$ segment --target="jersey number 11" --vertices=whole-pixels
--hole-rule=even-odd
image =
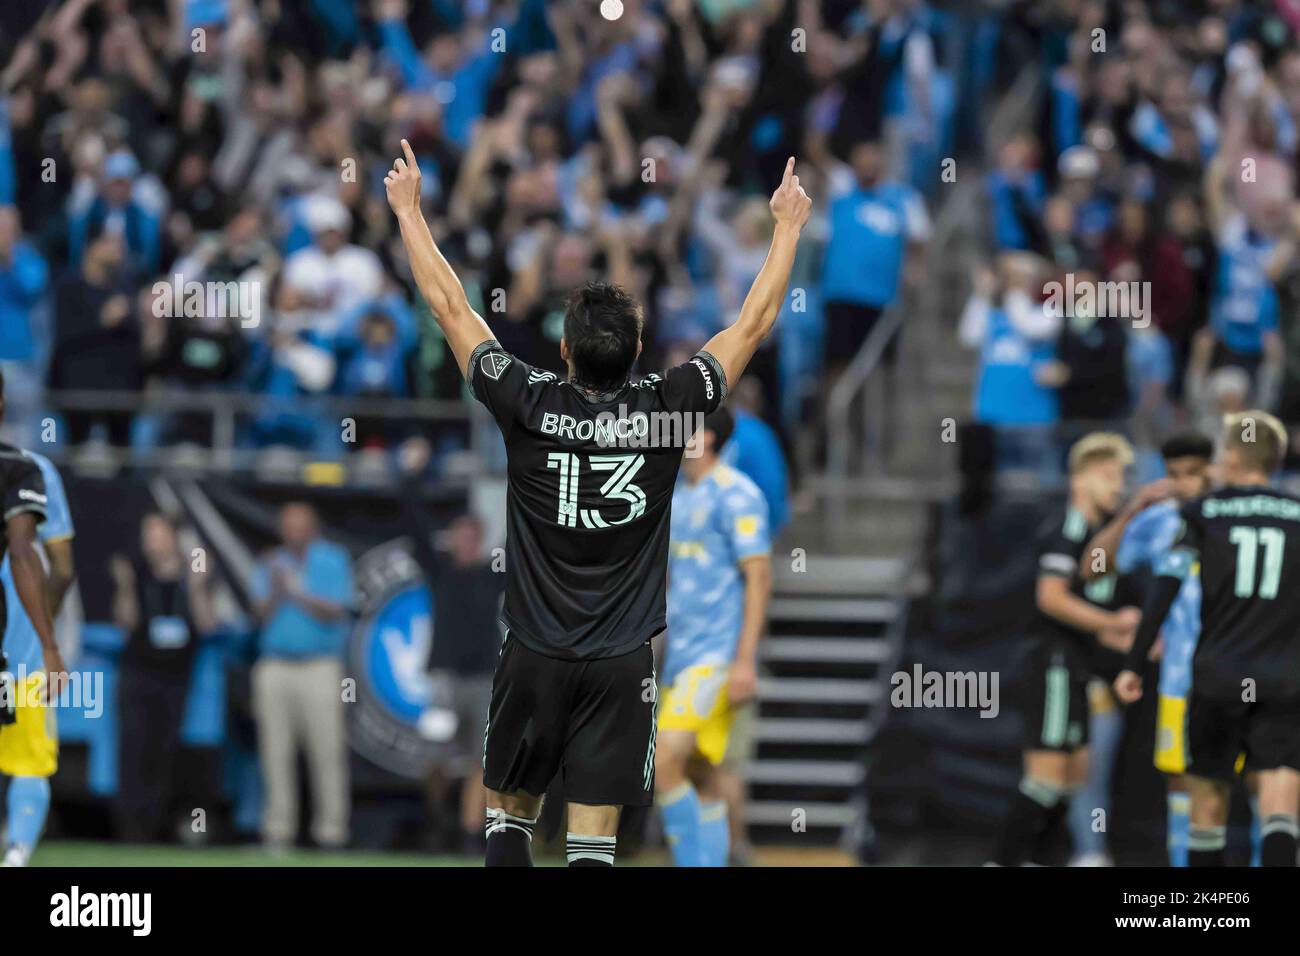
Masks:
[[[1237,597],[1249,598],[1256,594],[1256,576],[1257,554],[1262,545],[1264,552],[1263,567],[1258,586],[1258,597],[1264,599],[1275,599],[1278,593],[1285,545],[1285,533],[1277,528],[1267,527],[1258,529],[1248,526],[1233,526],[1229,532],[1229,539],[1237,548],[1234,592]]]

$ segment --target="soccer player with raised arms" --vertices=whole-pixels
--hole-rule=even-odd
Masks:
[[[650,639],[665,628],[665,596],[671,498],[690,425],[676,442],[638,440],[662,433],[661,421],[694,422],[717,409],[777,320],[786,293],[797,244],[812,207],[790,160],[769,205],[776,223],[768,256],[734,323],[711,339],[689,362],[634,382],[629,378],[641,350],[642,309],[626,291],[609,283],[591,282],[570,294],[560,349],[569,371],[567,381],[530,367],[501,348],[483,319],[470,306],[461,283],[435,244],[420,209],[420,169],[407,141],[384,182],[414,276],[475,396],[493,414],[506,444],[508,468],[505,623],[507,631],[495,676],[485,735],[487,865],[531,865],[531,836],[547,786],[559,774],[568,805],[568,859],[571,866],[612,866],[621,807],[649,805],[653,800],[657,693]]]

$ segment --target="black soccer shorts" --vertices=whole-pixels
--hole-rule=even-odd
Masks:
[[[1259,771],[1287,767],[1300,771],[1300,696],[1285,698],[1263,698],[1255,702],[1213,699],[1197,694],[1193,688],[1187,711],[1186,745],[1188,750],[1187,772],[1195,776],[1230,782],[1234,778],[1239,756],[1245,752],[1245,771]]]
[[[592,805],[649,806],[653,801],[657,693],[652,650],[648,642],[621,656],[581,661],[555,659],[532,650],[512,635],[507,636],[494,677],[484,745],[484,784],[498,793],[524,792],[538,796],[544,794],[558,772],[566,801]]]
[[[1022,684],[1025,690],[1024,706],[1025,724],[1023,745],[1026,750],[1046,750],[1069,753],[1088,744],[1089,713],[1087,687],[1089,678],[1088,668],[1057,640],[1043,640],[1034,649],[1027,666]]]

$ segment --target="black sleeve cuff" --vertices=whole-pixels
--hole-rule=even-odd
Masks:
[[[478,365],[484,355],[493,350],[501,350],[502,348],[498,340],[492,339],[487,339],[476,346],[472,352],[467,365],[468,378],[472,381],[475,367]]]

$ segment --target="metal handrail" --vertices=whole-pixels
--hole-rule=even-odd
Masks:
[[[832,388],[827,402],[827,471],[829,500],[826,515],[827,541],[835,541],[843,527],[848,498],[849,456],[852,439],[850,408],[859,394],[864,394],[868,383],[879,367],[890,344],[901,331],[905,313],[901,303],[895,302],[880,317],[853,359]],[[882,407],[865,411],[875,415],[878,423],[883,423],[885,416]]]
[[[849,492],[851,437],[848,411],[859,394],[865,395],[872,376],[877,373],[886,349],[902,328],[903,314],[897,303],[887,311],[833,389],[828,401],[827,414],[826,525],[828,542],[835,542],[842,531]],[[1001,143],[1022,120],[1041,90],[1042,76],[1035,61],[1024,66],[989,124],[989,143]],[[983,189],[979,187],[955,189],[935,218],[929,246],[931,262],[946,262],[949,246],[965,235],[969,203],[978,201]],[[937,298],[944,287],[932,280],[921,288],[917,303],[907,306],[912,324],[921,323],[923,335],[945,334]],[[867,408],[865,414],[875,421],[878,440],[888,416],[884,405]],[[917,385],[914,377],[902,376],[899,385],[910,389]],[[882,389],[882,398],[895,401],[899,396]],[[993,161],[994,151],[990,144],[986,164]]]
[[[45,391],[42,403],[57,410],[150,412],[162,411],[250,414],[280,405],[291,405],[308,411],[336,410],[359,416],[394,420],[416,418],[462,420],[470,418],[469,402],[443,399],[392,399],[357,397],[332,394],[281,396],[262,393],[215,390],[199,391],[165,388],[139,391],[74,389]]]
[[[337,414],[340,420],[362,418],[393,422],[465,423],[470,426],[468,438],[471,452],[481,458],[485,431],[474,402],[439,399],[387,399],[329,394],[282,396],[236,391],[190,391],[167,387],[147,389],[143,391],[74,389],[45,391],[38,405],[47,412],[96,412],[141,415],[171,413],[208,416],[212,425],[211,445],[188,458],[188,467],[226,472],[256,467],[269,449],[241,449],[236,447],[237,419],[284,408],[311,414]],[[129,465],[151,468],[177,465],[176,448],[169,446],[150,450],[106,449],[98,457],[114,468]],[[303,453],[306,462],[320,457]]]

